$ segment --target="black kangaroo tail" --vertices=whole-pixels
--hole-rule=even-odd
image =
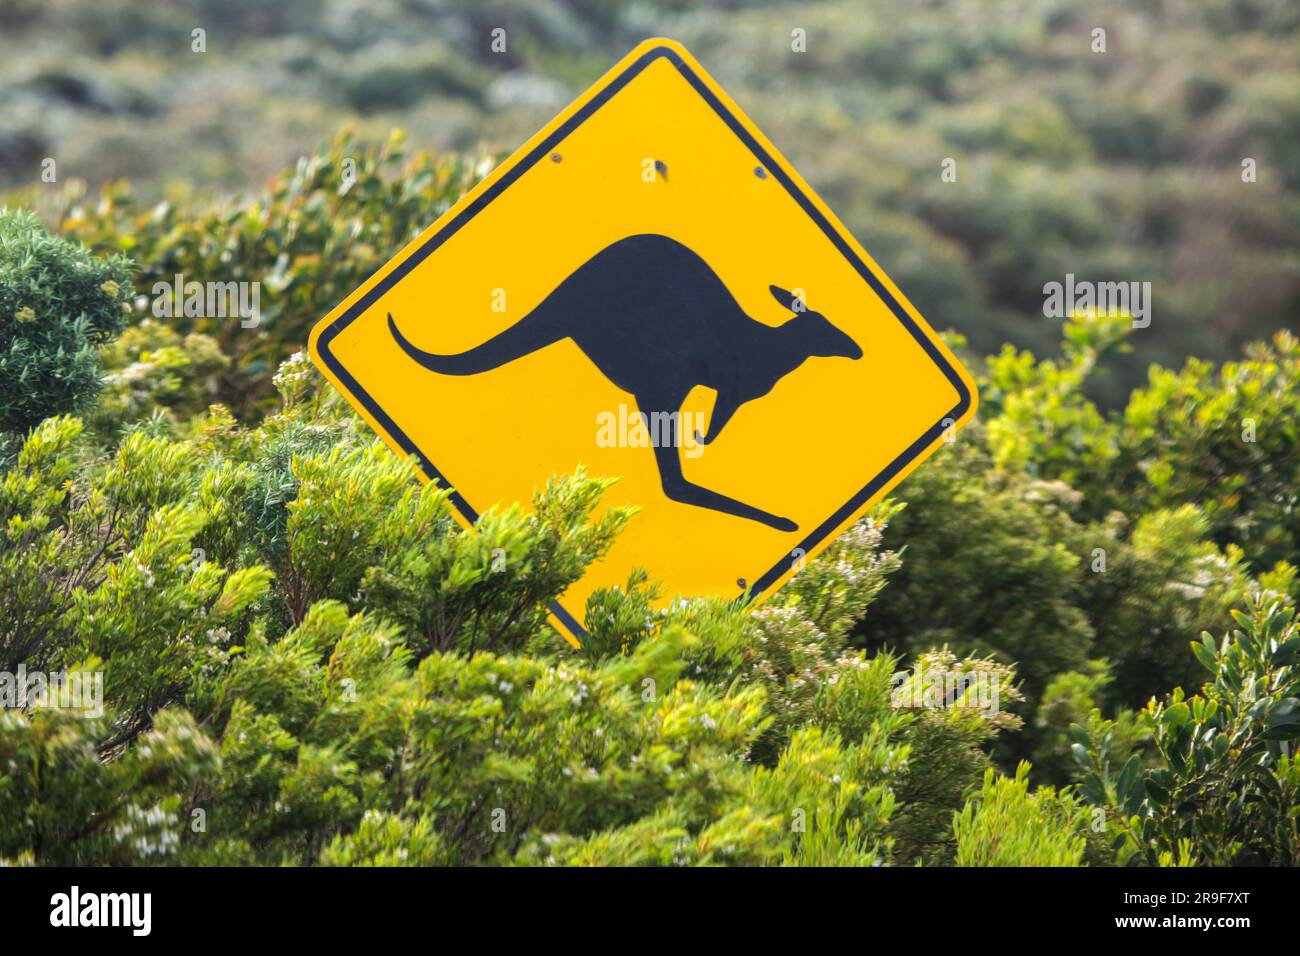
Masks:
[[[397,343],[415,362],[430,370],[445,375],[472,375],[496,368],[564,338],[566,334],[553,332],[535,310],[509,328],[478,346],[457,354],[440,354],[424,351],[411,344],[401,333],[390,313],[388,317],[389,330]]]

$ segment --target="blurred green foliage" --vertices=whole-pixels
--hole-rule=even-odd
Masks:
[[[958,328],[982,355],[1010,342],[1041,354],[1054,348],[1060,321],[1043,316],[1043,285],[1072,273],[1082,280],[1152,282],[1153,324],[1133,337],[1133,353],[1113,356],[1088,387],[1107,408],[1120,405],[1152,361],[1173,368],[1192,355],[1220,362],[1281,327],[1294,327],[1300,296],[1300,12],[1283,0],[1201,0],[1194,4],[994,0],[784,2],[780,0],[652,0],[631,4],[600,0],[284,0],[265,2],[102,0],[0,0],[0,187],[24,187],[23,199],[56,220],[74,179],[90,182],[90,197],[120,178],[135,181],[142,212],[166,200],[170,227],[180,229],[212,205],[193,193],[247,193],[346,124],[373,143],[400,125],[422,146],[469,153],[518,145],[638,42],[658,34],[682,40],[795,164],[933,325]],[[328,164],[307,177],[300,202],[277,203],[280,184],[196,225],[213,249],[178,238],[177,262],[195,279],[276,281],[324,268],[307,262],[313,248],[341,268],[339,286],[385,259],[440,211],[440,192],[413,190],[423,204],[411,223],[391,222],[381,202],[357,210],[364,190],[339,199],[337,172]],[[275,297],[284,339],[305,335],[297,307],[318,315],[338,301],[328,282],[313,303],[293,302],[293,289]],[[249,274],[230,275],[216,252],[252,240],[264,255],[239,258]],[[57,160],[58,183],[42,181],[45,158]],[[1106,52],[1094,52],[1092,30],[1106,29]],[[956,182],[941,180],[944,159],[955,161]],[[192,49],[195,28],[205,29],[206,53]],[[363,236],[348,232],[356,221],[379,221]],[[1243,182],[1242,162],[1254,160],[1255,182]],[[802,31],[804,53],[792,50],[794,30]],[[264,380],[281,354],[257,367]]]

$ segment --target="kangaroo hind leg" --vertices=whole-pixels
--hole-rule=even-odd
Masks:
[[[794,522],[691,482],[685,478],[682,471],[679,448],[680,421],[676,413],[667,418],[670,441],[663,441],[664,435],[656,433],[652,428],[651,410],[643,407],[639,410],[643,421],[653,437],[654,451],[664,493],[671,500],[716,511],[759,522],[780,531],[788,532],[798,530]]]

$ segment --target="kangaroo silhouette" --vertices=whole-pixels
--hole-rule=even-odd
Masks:
[[[794,316],[779,327],[768,326],[747,315],[715,272],[690,248],[663,235],[643,234],[624,238],[603,249],[561,282],[542,302],[514,325],[478,346],[457,354],[434,354],[410,344],[389,313],[388,326],[397,344],[421,366],[443,375],[474,375],[494,369],[559,341],[571,339],[611,383],[634,396],[639,414],[653,436],[651,415],[666,413],[671,427],[671,443],[656,442],[654,451],[664,494],[671,500],[760,522],[781,531],[798,530],[792,521],[688,481],[683,474],[679,450],[680,407],[694,386],[713,388],[716,398],[706,436],[695,436],[705,444],[714,442],[741,405],[763,396],[810,357],[861,358],[862,348],[819,313],[807,311],[793,294],[771,284],[771,295]]]

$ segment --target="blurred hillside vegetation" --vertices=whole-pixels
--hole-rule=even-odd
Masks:
[[[1096,371],[1088,387],[1106,406],[1118,406],[1152,362],[1175,367],[1190,355],[1220,360],[1296,321],[1300,287],[1300,6],[1289,0],[1224,0],[1098,3],[887,0],[801,3],[574,0],[214,0],[0,0],[0,185],[54,221],[66,215],[83,180],[92,199],[102,185],[126,179],[141,210],[160,200],[207,209],[212,197],[254,196],[273,174],[347,126],[364,142],[382,143],[394,126],[406,129],[412,145],[476,155],[513,148],[646,36],[668,35],[684,42],[809,180],[935,326],[959,330],[981,355],[1008,341],[1043,354],[1059,342],[1061,322],[1042,316],[1043,285],[1069,274],[1095,281],[1150,281],[1155,293],[1151,326],[1132,337],[1133,350]],[[311,319],[335,303],[334,288],[296,313],[281,311],[282,338],[303,340]],[[441,211],[441,198],[415,188],[401,229],[424,226]],[[378,263],[401,246],[405,234],[390,238],[357,258]],[[58,184],[41,184],[41,162],[57,162]],[[956,183],[939,177],[944,158],[956,160]],[[1106,52],[1092,52],[1094,28],[1106,29]],[[1241,163],[1255,159],[1258,180],[1243,183]],[[192,52],[193,29],[205,29],[206,53]],[[506,52],[490,49],[495,28],[506,30]],[[795,29],[806,32],[806,53],[790,49]],[[273,275],[243,277],[276,284],[293,261]]]

